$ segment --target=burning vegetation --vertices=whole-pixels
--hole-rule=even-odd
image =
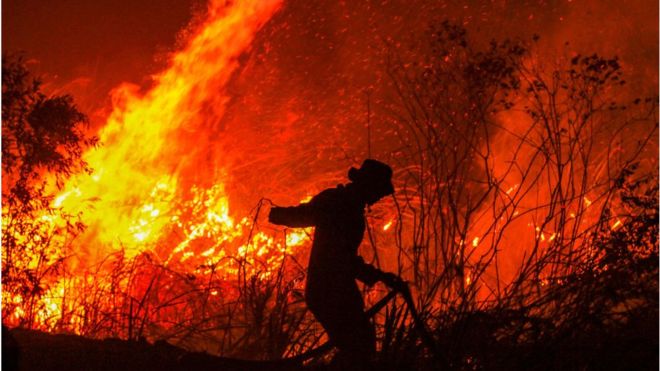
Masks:
[[[657,368],[658,266],[658,97],[626,84],[626,67],[617,57],[569,51],[549,59],[540,49],[537,36],[480,43],[472,39],[464,26],[448,21],[435,21],[408,46],[388,36],[378,43],[377,85],[339,99],[355,113],[368,106],[365,125],[357,124],[371,153],[393,165],[397,194],[369,212],[364,258],[410,282],[419,316],[431,330],[436,349],[424,345],[403,299],[393,299],[374,319],[379,337],[379,359],[393,369],[436,369],[439,354],[452,369],[586,369],[606,367]],[[113,92],[113,109],[95,136],[70,96],[46,96],[18,58],[3,55],[2,96],[2,325],[99,338],[163,340],[189,350],[255,360],[271,360],[303,354],[322,343],[325,336],[305,307],[302,295],[311,230],[276,228],[265,220],[269,206],[305,200],[326,185],[343,180],[342,172],[366,155],[349,140],[356,126],[345,116],[328,125],[325,111],[312,120],[298,110],[304,98],[283,99],[271,87],[254,92],[243,89],[246,83],[269,85],[258,77],[271,52],[263,30],[270,21],[277,32],[287,31],[279,0],[231,3],[210,0],[205,20],[198,22],[184,45],[146,91],[126,84]],[[377,303],[386,293],[384,286],[363,289],[368,303]],[[269,99],[282,107],[279,112],[259,111]],[[287,193],[294,182],[305,194]]]

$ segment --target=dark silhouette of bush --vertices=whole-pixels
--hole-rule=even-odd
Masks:
[[[21,309],[27,312],[23,325],[30,327],[37,311],[36,300],[48,287],[48,278],[56,275],[65,258],[64,245],[67,235],[79,233],[84,226],[71,215],[66,215],[52,205],[53,197],[52,193],[61,187],[64,180],[74,172],[91,171],[81,156],[85,148],[96,144],[96,138],[85,133],[88,118],[77,109],[70,95],[48,96],[42,92],[40,80],[31,76],[21,57],[3,55],[2,60],[2,283],[4,291],[2,309],[4,320],[12,315],[17,303],[11,300],[16,296],[21,296]]]

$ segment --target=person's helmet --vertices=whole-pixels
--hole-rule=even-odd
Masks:
[[[349,170],[348,177],[352,182],[366,188],[382,197],[394,193],[394,188],[391,179],[393,173],[391,167],[384,163],[373,159],[366,159],[358,170],[353,167]]]

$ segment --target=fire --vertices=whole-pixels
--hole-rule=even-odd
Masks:
[[[294,248],[307,242],[308,231],[292,231],[282,240],[264,232],[252,233],[254,222],[246,217],[236,219],[230,212],[230,202],[224,187],[226,177],[222,162],[210,162],[208,158],[223,159],[219,156],[209,156],[217,144],[212,137],[213,125],[223,116],[228,97],[224,87],[239,66],[239,56],[248,50],[256,33],[280,7],[280,0],[237,1],[228,6],[221,0],[212,0],[208,6],[208,18],[202,23],[184,48],[173,56],[169,68],[154,77],[153,86],[144,92],[130,85],[120,86],[113,94],[113,109],[99,135],[101,146],[85,153],[84,158],[94,170],[93,175],[79,174],[71,178],[60,193],[53,199],[52,206],[74,215],[79,214],[87,229],[75,243],[76,261],[68,267],[78,276],[68,277],[67,284],[78,288],[80,292],[89,279],[88,270],[119,250],[123,258],[130,259],[147,252],[159,265],[176,267],[201,275],[219,273],[224,278],[236,273],[242,260],[252,271],[246,272],[266,279]],[[67,320],[70,327],[77,331],[75,319],[85,315],[65,301],[65,281],[55,283],[41,298],[34,321],[39,328],[49,330]],[[19,295],[6,299],[16,305],[12,320],[17,324],[26,314],[23,298]],[[62,221],[44,214],[50,226],[54,227]],[[93,284],[100,286],[110,285],[101,274]],[[256,264],[255,259],[265,259],[267,270]],[[216,297],[221,292],[214,288],[209,294]],[[225,259],[233,254],[236,259]]]
[[[242,71],[239,60],[248,53],[258,31],[280,8],[280,0],[237,1],[228,6],[222,0],[211,0],[207,19],[193,32],[186,46],[172,57],[170,67],[154,77],[151,88],[143,90],[131,85],[120,86],[113,94],[113,108],[99,134],[102,145],[83,156],[95,173],[75,175],[53,199],[52,206],[72,215],[79,215],[88,229],[72,243],[66,280],[55,282],[39,297],[40,303],[29,303],[30,298],[18,295],[2,299],[15,307],[9,320],[11,326],[32,315],[36,327],[47,330],[61,328],[82,333],[88,309],[80,304],[91,286],[101,299],[93,309],[103,314],[115,312],[117,297],[122,296],[131,308],[134,302],[148,302],[152,280],[162,280],[161,286],[175,297],[174,286],[184,281],[196,290],[203,286],[215,302],[231,297],[233,291],[222,284],[239,276],[265,280],[274,276],[287,258],[309,242],[311,230],[268,230],[259,225],[260,207],[250,216],[235,211],[236,199],[231,199],[229,164],[233,154],[219,149],[223,130],[218,123],[226,116],[237,122],[244,118],[224,114],[230,97],[227,86],[233,76]],[[571,230],[582,233],[597,216],[603,203],[599,189],[585,187],[584,193],[565,198],[566,202],[554,209],[549,191],[543,184],[553,184],[558,175],[547,169],[534,154],[543,134],[533,132],[520,153],[513,151],[528,129],[526,121],[505,115],[500,121],[513,135],[500,133],[493,148],[492,187],[498,191],[492,207],[478,209],[462,231],[449,236],[447,245],[461,264],[467,266],[489,249],[502,250],[492,244],[502,235],[501,245],[509,256],[524,251],[532,239],[544,249],[563,245]],[[113,281],[113,261],[137,265],[146,259],[158,268],[158,273],[140,271]],[[410,213],[399,219],[385,217],[382,232],[390,231],[396,220],[400,230],[410,233]],[[464,285],[476,287],[484,280],[478,269],[467,269],[464,279]],[[63,222],[51,214],[40,216],[45,228],[56,228]],[[304,115],[293,109],[273,121],[294,122]],[[170,313],[191,319],[193,315],[173,305]],[[408,201],[413,208],[427,201],[413,194]],[[617,219],[610,229],[622,228],[627,221]],[[262,100],[248,95],[250,104],[259,106]],[[513,164],[527,166],[530,172],[514,170]],[[399,243],[407,247],[410,238],[407,234]],[[159,305],[168,301],[154,293]],[[395,246],[396,238],[390,233],[388,242]],[[167,322],[167,315],[159,312],[156,316]],[[424,242],[411,246],[421,249],[428,245]],[[300,104],[293,97],[286,106]],[[562,229],[556,222],[565,219]],[[443,183],[438,193],[449,186]],[[284,137],[296,137],[287,131]],[[424,240],[432,239],[421,233]]]
[[[162,237],[166,227],[178,219],[176,200],[191,198],[199,203],[195,212],[208,214],[207,222],[220,224],[227,230],[233,222],[228,215],[228,200],[221,194],[223,181],[222,164],[200,165],[200,157],[205,155],[204,151],[215,146],[206,138],[199,138],[196,129],[209,124],[205,121],[221,118],[227,98],[222,89],[238,66],[237,57],[249,48],[254,35],[279,7],[279,1],[238,2],[226,8],[223,1],[212,1],[209,5],[209,17],[185,48],[174,56],[170,68],[154,78],[154,87],[145,93],[138,92],[132,86],[121,86],[115,93],[115,107],[106,124],[99,134],[102,146],[85,154],[85,159],[96,172],[91,176],[80,175],[71,180],[66,189],[57,199],[57,205],[71,212],[83,212],[85,222],[90,228],[86,236],[89,242],[98,242],[104,246],[116,248],[119,244],[138,253],[144,245],[156,243]],[[189,230],[186,237],[193,238],[207,230],[201,226],[196,230]],[[207,188],[213,195],[189,191],[195,187]]]

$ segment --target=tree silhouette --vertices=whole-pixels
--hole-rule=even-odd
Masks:
[[[83,227],[73,216],[65,214],[52,205],[54,191],[60,189],[64,180],[72,173],[82,171],[91,171],[81,156],[85,148],[96,144],[97,138],[86,135],[87,117],[77,109],[70,95],[48,96],[41,91],[41,81],[31,76],[22,58],[15,56],[2,56],[2,65],[2,256],[3,316],[11,314],[18,303],[28,313],[25,325],[29,327],[38,309],[34,307],[34,299],[40,296],[47,287],[47,277],[57,271],[64,259],[62,242],[66,240],[65,236],[79,232]]]
[[[458,369],[558,368],[587,368],[591,365],[624,368],[654,364],[657,329],[641,331],[657,318],[657,185],[658,174],[653,149],[657,135],[657,97],[629,97],[642,92],[625,90],[624,71],[617,57],[564,54],[551,58],[541,54],[535,35],[529,40],[495,40],[485,46],[470,38],[464,27],[445,22],[432,27],[427,43],[413,44],[410,50],[389,44],[387,71],[396,94],[383,107],[392,135],[400,144],[390,160],[399,171],[396,200],[398,215],[396,237],[398,270],[414,284],[421,315],[433,323],[438,344],[451,356],[450,365]],[[406,312],[392,310],[383,322],[383,356],[392,364],[409,362],[416,348],[406,341]],[[623,348],[620,343],[645,344]]]

